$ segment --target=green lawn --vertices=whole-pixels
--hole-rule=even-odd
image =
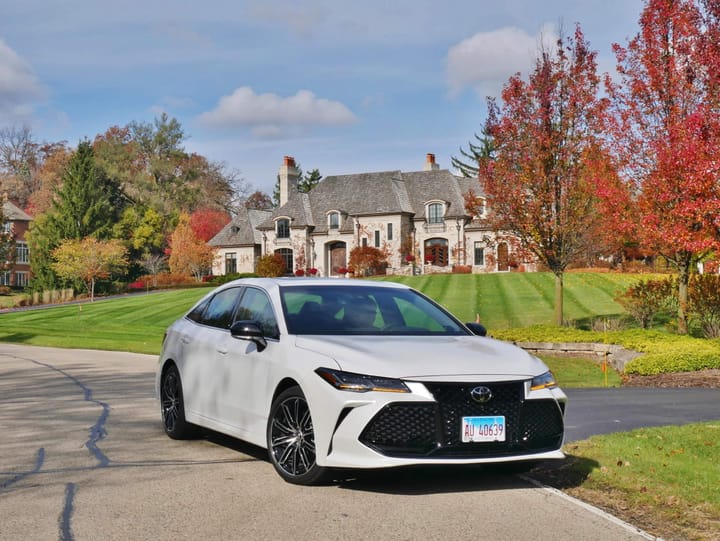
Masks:
[[[159,353],[164,332],[168,325],[188,309],[191,305],[211,288],[192,289],[168,291],[108,300],[96,300],[95,302],[0,314],[0,341],[57,347],[113,350],[155,354]]]
[[[158,354],[165,328],[210,289],[198,288],[163,292],[43,309],[0,314],[0,341],[72,348],[106,349]],[[474,321],[476,312],[480,314],[481,320],[489,329],[500,329],[550,323],[553,319],[554,277],[549,273],[472,274],[429,275],[414,277],[388,277],[384,279],[405,283],[419,289],[445,306],[463,321]],[[619,274],[568,273],[565,280],[566,318],[579,320],[622,314],[622,309],[613,299],[616,293],[644,276]]]
[[[464,321],[474,321],[476,313],[480,314],[481,321],[490,329],[500,329],[524,327],[539,324],[551,324],[554,320],[554,276],[550,273],[496,273],[488,274],[431,275],[416,277],[388,277],[384,279],[407,284],[418,289],[442,304]],[[649,279],[652,275],[577,272],[565,274],[564,283],[565,307],[565,319],[583,322],[599,317],[610,317],[624,314],[624,309],[613,300],[617,294],[641,279]]]

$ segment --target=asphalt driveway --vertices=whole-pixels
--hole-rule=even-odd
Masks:
[[[218,436],[186,442],[171,441],[163,433],[153,392],[155,356],[109,352],[66,350],[0,344],[0,540],[16,540],[215,539],[443,539],[624,540],[649,538],[628,525],[553,491],[532,486],[518,477],[481,467],[409,469],[363,473],[329,486],[307,488],[289,485],[278,477],[260,449]],[[694,413],[706,402],[717,405],[720,393],[688,390],[681,394],[632,389],[645,408],[617,390],[571,392],[571,407],[567,413],[570,439],[584,438],[585,430],[626,429],[641,421],[643,409],[656,420],[670,418],[657,410],[665,406],[679,415],[673,422],[687,422],[707,418]]]

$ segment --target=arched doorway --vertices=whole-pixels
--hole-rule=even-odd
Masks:
[[[424,246],[425,262],[427,262],[437,266],[447,266],[449,261],[448,254],[448,240],[441,238],[433,238],[425,241]]]
[[[498,244],[497,253],[498,271],[509,271],[509,252],[508,245],[505,241]]]
[[[339,276],[339,269],[347,267],[347,250],[346,243],[338,241],[339,242],[327,243],[328,265],[328,276]]]

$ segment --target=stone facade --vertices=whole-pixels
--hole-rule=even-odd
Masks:
[[[458,177],[438,167],[433,154],[428,154],[423,170],[414,172],[390,171],[328,176],[307,194],[297,191],[299,173],[294,158],[286,156],[278,173],[280,181],[280,205],[271,211],[249,211],[265,213],[257,216],[258,223],[243,213],[209,242],[219,250],[214,273],[226,274],[225,258],[233,250],[242,255],[242,271],[238,260],[238,272],[251,272],[250,259],[277,252],[285,260],[288,273],[315,268],[319,276],[340,276],[347,267],[351,250],[357,246],[372,245],[385,253],[389,264],[388,273],[407,274],[414,272],[450,272],[457,266],[473,272],[512,271],[513,250],[510,242],[487,226],[483,216],[471,216],[466,212],[464,196],[471,190],[479,192],[477,180]],[[524,270],[532,270],[531,263],[524,263]],[[228,231],[237,231],[234,238]]]

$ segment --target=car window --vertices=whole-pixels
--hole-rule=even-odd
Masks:
[[[255,288],[246,288],[245,292],[241,299],[239,308],[235,317],[235,321],[246,320],[253,320],[257,322],[266,337],[275,338],[279,338],[279,330],[276,317],[272,308],[271,302],[264,292]]]
[[[375,287],[341,286],[303,286],[281,287],[281,297],[288,330],[292,334],[357,334],[380,335],[461,335],[469,333],[455,318],[436,304],[413,290]]]
[[[198,322],[211,326],[225,329],[229,328],[233,320],[233,313],[242,290],[241,288],[229,288],[219,292],[210,299],[200,321]]]
[[[188,313],[186,317],[198,323],[202,322],[203,315],[210,301],[210,297],[201,302]]]

